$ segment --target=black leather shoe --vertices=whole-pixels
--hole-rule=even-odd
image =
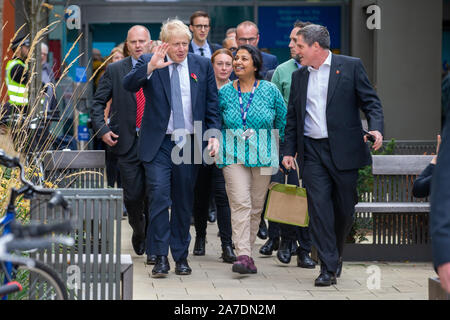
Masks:
[[[281,239],[281,242],[277,253],[277,257],[280,262],[287,264],[289,264],[291,259],[292,254],[291,250],[292,246],[292,240],[285,240]]]
[[[297,250],[299,250],[299,245],[298,247],[297,241],[292,241],[291,249],[291,253],[292,255],[296,255],[297,254]]]
[[[300,250],[300,252],[297,256],[297,266],[303,268],[310,269],[314,269],[316,265],[314,261],[310,257],[308,252]]]
[[[264,245],[260,248],[259,252],[260,254],[269,256],[273,254],[271,253],[278,250],[280,242],[280,238],[278,237],[274,238],[269,238]]]
[[[162,278],[167,276],[170,269],[170,265],[167,256],[157,256],[156,260],[156,264],[152,270],[152,277],[157,278]]]
[[[175,273],[178,275],[190,275],[192,272],[192,270],[188,264],[187,260],[185,259],[176,262]]]
[[[336,276],[338,279],[341,275],[343,263],[343,261],[342,257],[339,257],[338,264],[336,272]]]
[[[321,272],[321,273],[317,279],[315,281],[315,286],[322,287],[329,286],[337,284],[337,281],[335,276],[333,273],[325,272]]]
[[[132,239],[131,238],[133,248],[136,254],[138,255],[142,255],[145,253],[146,245],[145,237],[144,235],[139,233],[133,232]]]
[[[266,224],[264,220],[265,219],[261,219],[260,225],[259,226],[259,230],[257,234],[257,237],[263,240],[267,239],[268,235],[268,232]]]
[[[233,250],[232,246],[226,246],[222,248],[222,255],[221,257],[225,263],[232,263],[236,261],[237,259],[237,258]]]
[[[155,255],[148,255],[147,258],[146,264],[149,265],[154,265],[156,264],[157,256]]]
[[[205,254],[205,247],[206,239],[203,237],[196,237],[195,243],[194,245],[193,254],[196,256],[204,256]]]
[[[208,214],[208,221],[212,223],[214,223],[215,222],[217,217],[216,216],[216,211],[214,210],[210,210]]]

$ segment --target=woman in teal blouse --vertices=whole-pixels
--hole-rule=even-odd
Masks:
[[[239,46],[233,61],[234,72],[238,79],[222,87],[219,93],[219,106],[222,117],[222,146],[216,161],[219,168],[223,168],[228,198],[230,202],[233,237],[233,241],[236,248],[237,260],[233,265],[232,270],[241,274],[256,273],[257,269],[251,256],[259,226],[261,213],[263,208],[266,194],[272,174],[277,172],[279,166],[278,139],[283,139],[287,109],[281,94],[275,85],[262,79],[260,72],[262,65],[261,55],[257,48],[250,45]]]

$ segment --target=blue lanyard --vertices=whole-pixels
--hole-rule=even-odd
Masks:
[[[242,94],[239,80],[237,80],[237,85],[239,97],[240,108],[244,130],[246,130],[246,123],[248,111],[252,101],[257,84],[257,80],[255,80],[247,105],[245,111],[243,105]]]

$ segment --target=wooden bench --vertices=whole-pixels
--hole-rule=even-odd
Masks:
[[[344,259],[348,261],[432,261],[429,227],[429,216],[430,206],[427,200],[415,198],[412,194],[413,184],[416,178],[426,167],[430,162],[433,156],[410,155],[380,155],[373,157],[372,173],[374,177],[373,189],[369,197],[371,201],[358,203],[355,207],[355,217],[371,223],[371,241],[367,243],[357,243],[347,244],[344,253]]]

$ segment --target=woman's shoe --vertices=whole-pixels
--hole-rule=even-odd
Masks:
[[[242,255],[237,257],[237,261],[235,262],[234,263],[232,267],[232,271],[241,274],[252,274],[257,273],[257,269],[254,263],[253,259],[246,255]]]
[[[196,237],[195,243],[194,245],[193,254],[196,256],[204,256],[205,254],[205,247],[206,239],[203,237]]]
[[[221,257],[225,263],[232,263],[236,261],[237,259],[232,247],[233,246],[226,246],[222,248],[222,255]]]

